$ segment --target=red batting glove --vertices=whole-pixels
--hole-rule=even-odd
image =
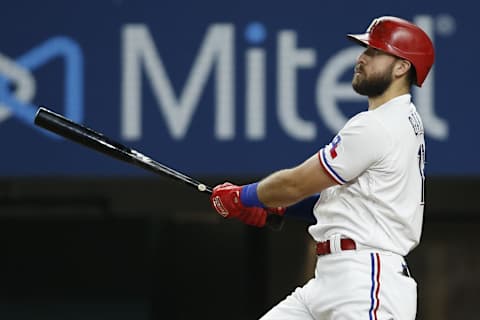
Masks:
[[[266,223],[267,217],[267,212],[265,209],[257,207],[248,207],[243,210],[237,218],[245,224],[257,227],[264,227]]]
[[[267,216],[267,212],[265,209],[258,207],[245,207],[240,200],[240,194],[241,186],[237,186],[227,182],[214,188],[211,198],[211,203],[215,210],[221,215],[226,218],[236,218],[244,223],[248,225],[259,227],[265,226]]]
[[[241,214],[242,210],[246,208],[243,205],[240,200],[240,193],[241,187],[232,184],[227,182],[223,184],[216,186],[213,190],[210,200],[212,205],[217,212],[221,215],[226,218],[237,217]]]

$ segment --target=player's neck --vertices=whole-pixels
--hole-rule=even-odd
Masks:
[[[368,97],[368,103],[369,105],[368,110],[373,110],[393,99],[399,96],[410,93],[409,87],[405,86],[402,86],[398,87],[394,85],[392,84],[382,95],[373,97]]]

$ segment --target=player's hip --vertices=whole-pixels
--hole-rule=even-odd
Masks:
[[[310,291],[326,297],[327,301],[319,299],[311,301],[317,313],[328,313],[328,309],[341,310],[350,313],[368,314],[373,319],[379,318],[386,319],[390,316],[394,319],[414,319],[417,298],[416,283],[412,277],[404,257],[397,254],[385,251],[365,250],[346,250],[340,252],[319,256],[316,263],[315,277],[312,282]],[[310,292],[308,296],[313,296]]]

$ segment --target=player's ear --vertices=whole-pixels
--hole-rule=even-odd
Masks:
[[[397,59],[397,60],[394,67],[394,75],[398,78],[408,74],[410,69],[413,67],[410,61],[403,59]]]

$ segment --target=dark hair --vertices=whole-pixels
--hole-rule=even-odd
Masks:
[[[410,87],[417,84],[417,75],[415,67],[414,67],[412,63],[407,77],[407,81],[409,82]]]

